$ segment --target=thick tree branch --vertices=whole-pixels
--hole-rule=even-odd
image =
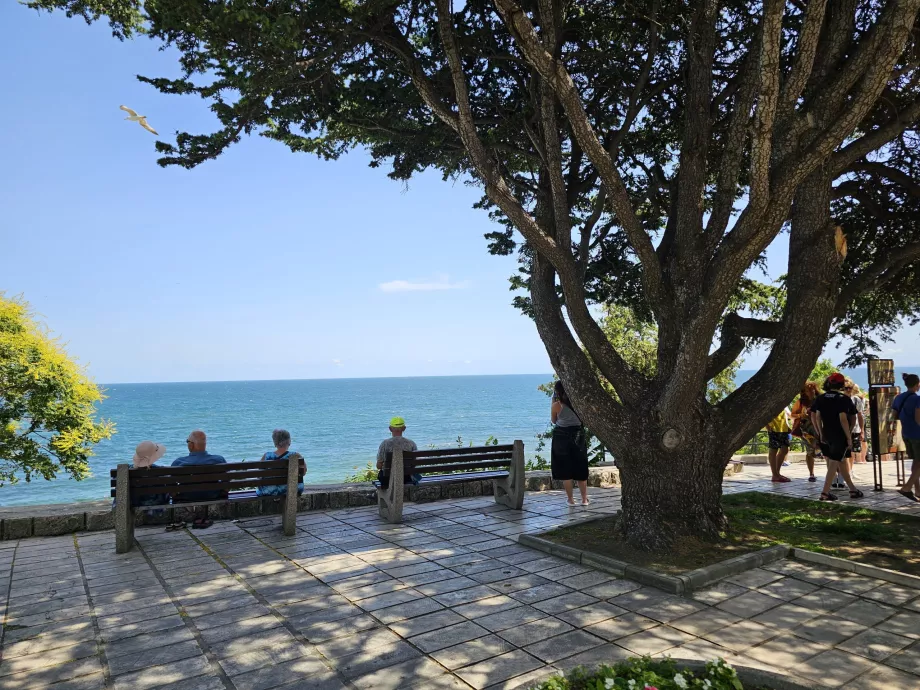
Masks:
[[[781,322],[775,322],[743,317],[735,313],[729,313],[723,320],[720,338],[720,347],[710,355],[706,370],[706,381],[711,380],[735,361],[742,352],[746,344],[745,338],[774,339],[780,334]]]
[[[753,209],[762,208],[768,203],[770,196],[770,172],[772,152],[773,130],[779,98],[782,22],[785,0],[765,0],[760,57],[760,90],[755,115],[754,130],[752,135],[749,204]]]
[[[829,162],[830,169],[835,176],[843,174],[852,164],[896,138],[905,131],[920,122],[920,98],[918,98],[896,116],[883,125],[865,134],[840,150],[832,156]]]
[[[840,293],[836,302],[834,316],[839,319],[844,317],[853,301],[864,294],[875,291],[891,281],[895,277],[906,267],[920,260],[920,242],[890,249],[882,253],[853,279],[844,286]]]
[[[791,115],[799,98],[802,94],[811,75],[819,43],[827,5],[827,0],[810,0],[805,10],[805,14],[796,47],[796,54],[793,65],[788,77],[783,85],[779,106],[780,117],[784,119]]]
[[[913,196],[920,197],[920,182],[902,171],[879,162],[864,161],[849,167],[852,172],[866,172],[878,177],[882,177],[898,185]]]
[[[509,30],[518,41],[521,50],[543,79],[551,85],[567,116],[573,133],[579,144],[598,171],[607,190],[611,205],[618,218],[643,269],[642,274],[646,294],[654,310],[662,314],[666,304],[662,272],[651,239],[637,218],[624,183],[606,148],[602,145],[589,121],[577,89],[564,66],[544,49],[530,20],[514,0],[495,0],[496,7]]]

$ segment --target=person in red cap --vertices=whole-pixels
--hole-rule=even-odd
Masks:
[[[838,473],[842,476],[850,491],[850,497],[854,499],[861,498],[865,495],[858,490],[852,480],[846,459],[851,455],[853,446],[852,430],[857,420],[857,411],[852,399],[843,392],[846,382],[845,377],[839,373],[834,373],[827,378],[824,385],[825,392],[817,398],[811,409],[814,415],[818,441],[827,462],[827,472],[820,500],[825,501],[837,500],[837,496],[830,492],[831,485]]]

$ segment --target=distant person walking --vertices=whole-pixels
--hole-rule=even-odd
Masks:
[[[901,424],[901,432],[908,455],[912,460],[912,472],[899,493],[909,499],[916,502],[920,501],[920,444],[920,386],[920,378],[915,374],[901,374],[907,390],[896,397],[892,404],[892,409],[898,413],[898,418]]]
[[[387,462],[389,454],[392,459],[392,452],[398,448],[405,452],[412,452],[417,451],[416,443],[405,437],[406,425],[404,418],[396,416],[390,420],[389,427],[391,437],[384,440],[379,446],[376,461],[376,466],[378,470],[378,480],[383,488],[387,488],[390,478],[390,469]],[[403,483],[411,483],[410,473],[404,471]]]
[[[852,431],[856,421],[856,408],[851,398],[844,393],[845,377],[839,373],[834,373],[827,378],[824,385],[825,392],[816,399],[811,409],[820,446],[827,463],[827,472],[820,500],[825,501],[837,501],[837,496],[830,492],[831,485],[838,473],[842,476],[850,490],[850,497],[854,499],[863,498],[864,494],[856,488],[852,480],[847,462],[853,448]]]
[[[581,420],[574,411],[561,381],[556,381],[551,411],[551,420],[554,425],[551,449],[551,467],[553,480],[562,480],[569,506],[574,506],[573,481],[577,481],[581,497],[581,505],[585,506],[589,504],[587,492],[588,460],[586,436]]]
[[[772,482],[791,482],[789,478],[782,475],[781,470],[789,451],[791,426],[789,422],[789,410],[784,407],[776,417],[767,424],[768,442],[768,455],[769,463],[772,473]]]
[[[805,459],[809,474],[808,482],[816,482],[816,477],[814,471],[816,450],[818,450],[818,444],[813,423],[811,419],[810,409],[820,393],[818,384],[813,381],[808,381],[802,387],[799,398],[793,405],[791,412],[793,423],[791,435],[801,438],[805,447],[806,455]]]
[[[272,433],[272,440],[276,450],[265,453],[260,461],[266,461],[297,458],[301,470],[306,474],[307,468],[304,458],[298,453],[290,450],[292,440],[289,432],[282,429],[275,429]],[[256,491],[258,496],[279,496],[286,495],[288,485],[281,485],[263,486],[257,487]],[[303,482],[299,482],[297,488],[298,495],[302,494],[304,487]]]

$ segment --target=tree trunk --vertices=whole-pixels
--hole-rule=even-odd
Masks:
[[[672,440],[667,433],[659,435],[653,426],[636,418],[635,433],[617,443],[614,450],[623,488],[621,524],[625,538],[634,547],[650,551],[666,551],[672,548],[675,540],[683,536],[690,536],[709,541],[716,541],[728,525],[721,507],[723,472],[731,456],[713,436],[709,424],[681,425],[680,438]]]

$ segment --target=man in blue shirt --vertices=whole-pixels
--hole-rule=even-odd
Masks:
[[[892,403],[892,409],[898,413],[898,417],[901,424],[901,432],[908,455],[912,460],[912,473],[900,491],[903,496],[915,502],[920,501],[917,495],[920,491],[920,394],[920,378],[915,374],[901,374],[907,390],[896,397]]]
[[[225,464],[226,460],[222,456],[211,454],[206,451],[207,439],[205,433],[199,429],[190,433],[187,439],[188,455],[178,458],[172,462],[172,467],[180,467],[187,466]],[[226,499],[226,492],[216,491],[195,492],[179,494],[174,498],[174,502],[190,502]],[[196,509],[196,516],[192,527],[208,527],[211,523],[207,518],[207,510],[205,506],[200,514]]]

